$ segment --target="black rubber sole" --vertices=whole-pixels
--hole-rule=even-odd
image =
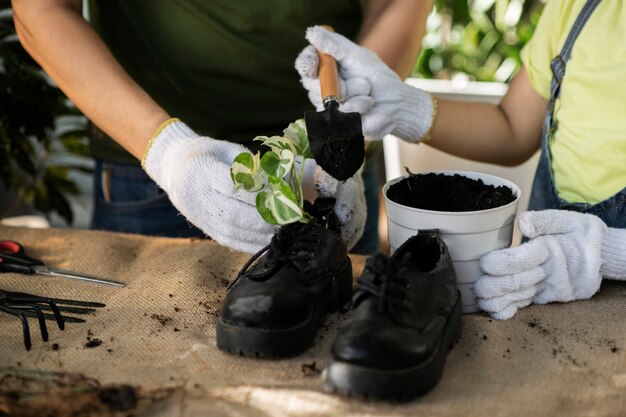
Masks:
[[[217,347],[221,350],[231,354],[248,357],[265,358],[283,358],[295,356],[303,352],[312,344],[323,317],[328,313],[336,311],[352,299],[352,270],[350,258],[346,258],[346,262],[332,280],[326,291],[321,295],[307,320],[298,325],[291,328],[279,329],[241,326],[227,323],[218,318],[216,325]]]
[[[459,338],[461,331],[461,298],[460,293],[449,321],[446,327],[440,344],[431,357],[426,361],[413,367],[390,371],[375,369],[337,361],[333,361],[326,366],[322,375],[325,391],[349,397],[353,396],[365,399],[382,400],[394,402],[406,402],[426,393],[436,385],[440,378],[447,354]]]

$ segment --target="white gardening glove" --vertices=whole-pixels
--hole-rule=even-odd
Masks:
[[[340,224],[342,238],[346,241],[348,249],[353,248],[363,234],[365,225],[367,212],[362,175],[363,166],[350,178],[345,181],[339,181],[326,172],[311,159],[307,159],[305,165],[305,172],[303,176],[303,191],[305,198],[310,201],[314,201],[316,197],[329,198],[335,198],[334,212]]]
[[[507,319],[513,316],[517,310],[532,303],[543,304],[554,302],[565,302],[589,298],[597,292],[603,277],[622,280],[626,280],[626,229],[609,228],[601,219],[593,215],[561,210],[527,211],[519,216],[518,222],[521,233],[531,239],[517,247],[494,251],[481,258],[481,268],[485,274],[474,284],[473,289],[481,308],[497,319]]]
[[[264,221],[257,211],[255,203],[255,195],[247,192],[235,192],[230,174],[231,165],[238,154],[248,151],[242,145],[200,136],[180,121],[172,121],[159,132],[149,146],[142,164],[149,176],[164,190],[175,207],[194,225],[222,245],[243,251],[253,253],[265,246],[272,239],[274,227]]]
[[[318,74],[319,59],[316,50],[320,50],[334,57],[338,64],[340,83],[341,104],[340,111],[345,112],[358,112],[362,114],[363,135],[371,140],[383,138],[386,134],[392,134],[410,142],[419,142],[428,136],[436,111],[436,105],[431,95],[408,85],[370,50],[357,45],[343,36],[315,25],[307,30],[306,36],[312,46],[306,47],[297,58],[295,66],[301,77],[301,81],[306,90],[312,103],[319,110],[323,109]]]

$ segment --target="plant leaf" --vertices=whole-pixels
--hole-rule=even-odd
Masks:
[[[274,153],[280,154],[280,151],[284,149],[290,150],[293,154],[298,155],[298,148],[297,143],[293,139],[281,136],[273,136],[269,137],[265,136],[258,136],[253,140],[263,142],[264,145],[269,147]]]
[[[257,210],[266,222],[272,224],[277,225],[278,223],[271,210],[268,202],[269,196],[269,192],[262,191],[257,194],[256,199],[256,204]]]
[[[295,222],[299,220],[303,217],[303,212],[299,205],[296,195],[284,179],[271,176],[269,178],[269,191],[258,193],[256,201],[257,209],[261,215],[268,223],[281,225]]]
[[[313,155],[310,149],[306,127],[304,119],[300,119],[295,122],[290,123],[288,127],[283,131],[285,136],[295,142],[298,149],[298,154],[308,159],[312,159]]]
[[[230,171],[232,180],[235,186],[235,191],[236,191],[243,187],[246,191],[253,192],[261,190],[265,184],[265,175],[260,170],[260,153],[253,155],[250,153],[244,152],[237,156],[234,161]]]
[[[271,176],[282,178],[291,170],[296,156],[288,149],[284,149],[280,151],[280,155],[275,152],[271,151],[266,152],[261,159],[261,166],[264,171]]]

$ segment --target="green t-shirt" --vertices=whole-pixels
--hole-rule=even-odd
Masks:
[[[355,38],[362,21],[361,0],[89,0],[90,22],[131,77],[149,93],[169,114],[182,120],[198,133],[220,139],[249,144],[255,136],[278,134],[291,122],[302,117],[304,110],[313,108],[293,66],[295,58],[306,45],[305,29],[316,24],[328,24],[349,38]],[[92,135],[92,152],[95,158],[131,163],[139,162],[105,135],[96,133]]]

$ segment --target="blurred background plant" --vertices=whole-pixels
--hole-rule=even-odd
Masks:
[[[422,51],[414,69],[414,76],[423,78],[450,79],[460,78],[470,81],[485,81],[508,82],[520,66],[520,50],[531,37],[546,0],[435,0],[435,9],[428,19],[426,34],[423,40]]]
[[[0,218],[7,217],[36,210],[48,218],[56,212],[69,226],[73,219],[73,211],[67,197],[80,193],[80,189],[72,176],[77,172],[90,173],[92,164],[87,157],[89,153],[85,134],[86,120],[21,46],[15,33],[10,0],[0,0],[0,198]]]

